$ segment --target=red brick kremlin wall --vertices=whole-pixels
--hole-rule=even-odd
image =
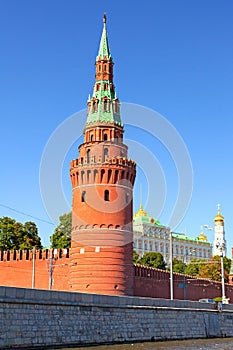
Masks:
[[[135,266],[134,291],[134,295],[139,296],[161,298],[170,298],[170,273],[163,270],[155,269],[143,266],[137,265]],[[203,298],[210,298],[221,297],[222,293],[222,287],[220,282],[214,282],[210,280],[206,279],[195,278],[190,276],[183,275],[178,273],[173,273],[173,279],[174,299],[184,300],[191,300],[196,301]],[[230,299],[230,303],[233,303],[233,285],[225,284],[226,297]]]
[[[0,286],[9,286],[30,288],[32,287],[33,265],[33,251],[0,251]],[[56,250],[52,250],[52,276],[53,284],[52,289],[57,290],[69,290],[69,286],[68,281],[70,265],[69,253],[69,249],[60,249]],[[36,289],[49,289],[49,275],[50,253],[50,249],[40,250],[35,252],[35,280],[34,285]]]
[[[33,262],[33,251],[9,251],[5,252],[0,252],[0,286],[8,286],[32,288]],[[170,273],[162,270],[136,265],[134,268],[134,295],[143,297],[170,298]],[[221,296],[221,283],[208,280],[195,278],[175,273],[173,274],[174,288],[174,299],[198,300],[202,298],[212,298]],[[66,291],[70,290],[69,281],[69,274],[71,263],[69,256],[70,254],[70,249],[59,249],[57,250],[52,250],[52,270],[53,290],[62,290]],[[35,257],[35,289],[49,289],[49,279],[50,249],[36,251]],[[230,302],[233,303],[233,285],[225,284],[226,296],[230,298]]]

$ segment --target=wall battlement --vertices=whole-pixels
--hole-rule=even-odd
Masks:
[[[50,254],[52,254],[52,258],[57,260],[60,259],[65,258],[69,258],[69,249],[41,249],[39,250],[34,250],[36,251],[30,250],[20,250],[4,251],[0,251],[0,262],[13,261],[28,261],[33,260],[33,258],[36,260],[47,260],[50,258]]]

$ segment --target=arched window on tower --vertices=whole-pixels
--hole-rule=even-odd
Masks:
[[[94,135],[92,133],[91,138],[91,142],[95,141],[94,140]]]
[[[120,104],[118,100],[117,103],[117,114],[120,114]]]
[[[101,64],[99,64],[98,69],[100,73],[101,71]]]
[[[96,181],[97,175],[98,174],[98,170],[94,170],[94,183]]]
[[[98,100],[94,100],[92,103],[92,112],[96,112],[98,109]]]
[[[89,184],[91,173],[91,171],[89,170],[87,170],[87,181]]]
[[[103,111],[105,112],[109,112],[110,105],[108,97],[107,99],[106,97],[103,101]]]
[[[101,183],[103,181],[104,173],[105,175],[105,170],[103,169],[101,169],[101,173],[99,174],[101,174],[100,178],[101,176],[100,181]]]
[[[90,149],[88,149],[87,152],[87,163],[90,163]]]
[[[109,183],[111,179],[112,175],[112,170],[109,169],[108,172],[108,177],[107,182]]]
[[[113,107],[114,113],[119,114],[120,112],[120,107],[119,100],[114,100],[113,103]]]
[[[105,132],[104,137],[104,141],[107,141],[108,140],[108,136]]]
[[[107,70],[107,66],[108,65],[104,64],[104,72],[108,71]]]
[[[108,83],[104,83],[104,89],[105,91],[108,90]]]
[[[86,202],[86,191],[82,191],[81,200],[81,202]]]
[[[104,159],[105,161],[108,156],[108,148],[104,148]]]
[[[105,201],[109,201],[109,190],[105,190],[104,193],[104,199]]]
[[[115,170],[114,183],[116,184],[118,180],[118,176],[119,172],[118,170]]]
[[[90,112],[91,106],[91,102],[88,102],[88,114]]]
[[[105,111],[106,113],[108,105],[107,99],[104,99],[103,104],[103,111]]]

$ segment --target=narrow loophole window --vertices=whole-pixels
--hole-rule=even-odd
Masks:
[[[104,193],[104,199],[105,201],[109,201],[109,190],[105,190]]]
[[[90,161],[90,149],[88,149],[87,152],[87,163],[91,162]]]
[[[81,197],[81,202],[86,202],[86,191],[83,191]]]

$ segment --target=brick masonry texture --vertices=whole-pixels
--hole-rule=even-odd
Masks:
[[[8,251],[6,252],[0,252],[0,285],[5,286],[25,288],[31,288],[32,284],[32,273],[33,259],[32,261],[33,251]],[[166,271],[151,268],[138,265],[134,265],[133,295],[140,297],[165,298],[170,298],[170,273]],[[181,274],[173,273],[174,287],[174,299],[198,300],[202,298],[212,298],[221,296],[221,283],[189,276],[184,276]],[[70,257],[71,249],[53,251],[52,268],[53,283],[52,290],[68,291],[72,291],[73,289],[69,279],[72,263]],[[49,266],[50,250],[42,250],[36,252],[35,267],[35,289],[49,289]],[[225,284],[227,298],[230,298],[230,302],[233,302],[233,285]],[[89,286],[89,275],[85,270],[84,277],[85,286]],[[116,294],[116,290],[113,288],[103,294]],[[90,288],[86,288],[84,292],[97,293]],[[185,291],[183,287],[185,281]]]
[[[196,302],[132,297],[63,292],[6,287],[0,287],[0,349],[15,348],[24,348],[52,346],[65,346],[91,344],[143,341],[174,339],[200,338],[233,336],[233,305],[225,305],[222,312],[216,311],[213,305]]]

